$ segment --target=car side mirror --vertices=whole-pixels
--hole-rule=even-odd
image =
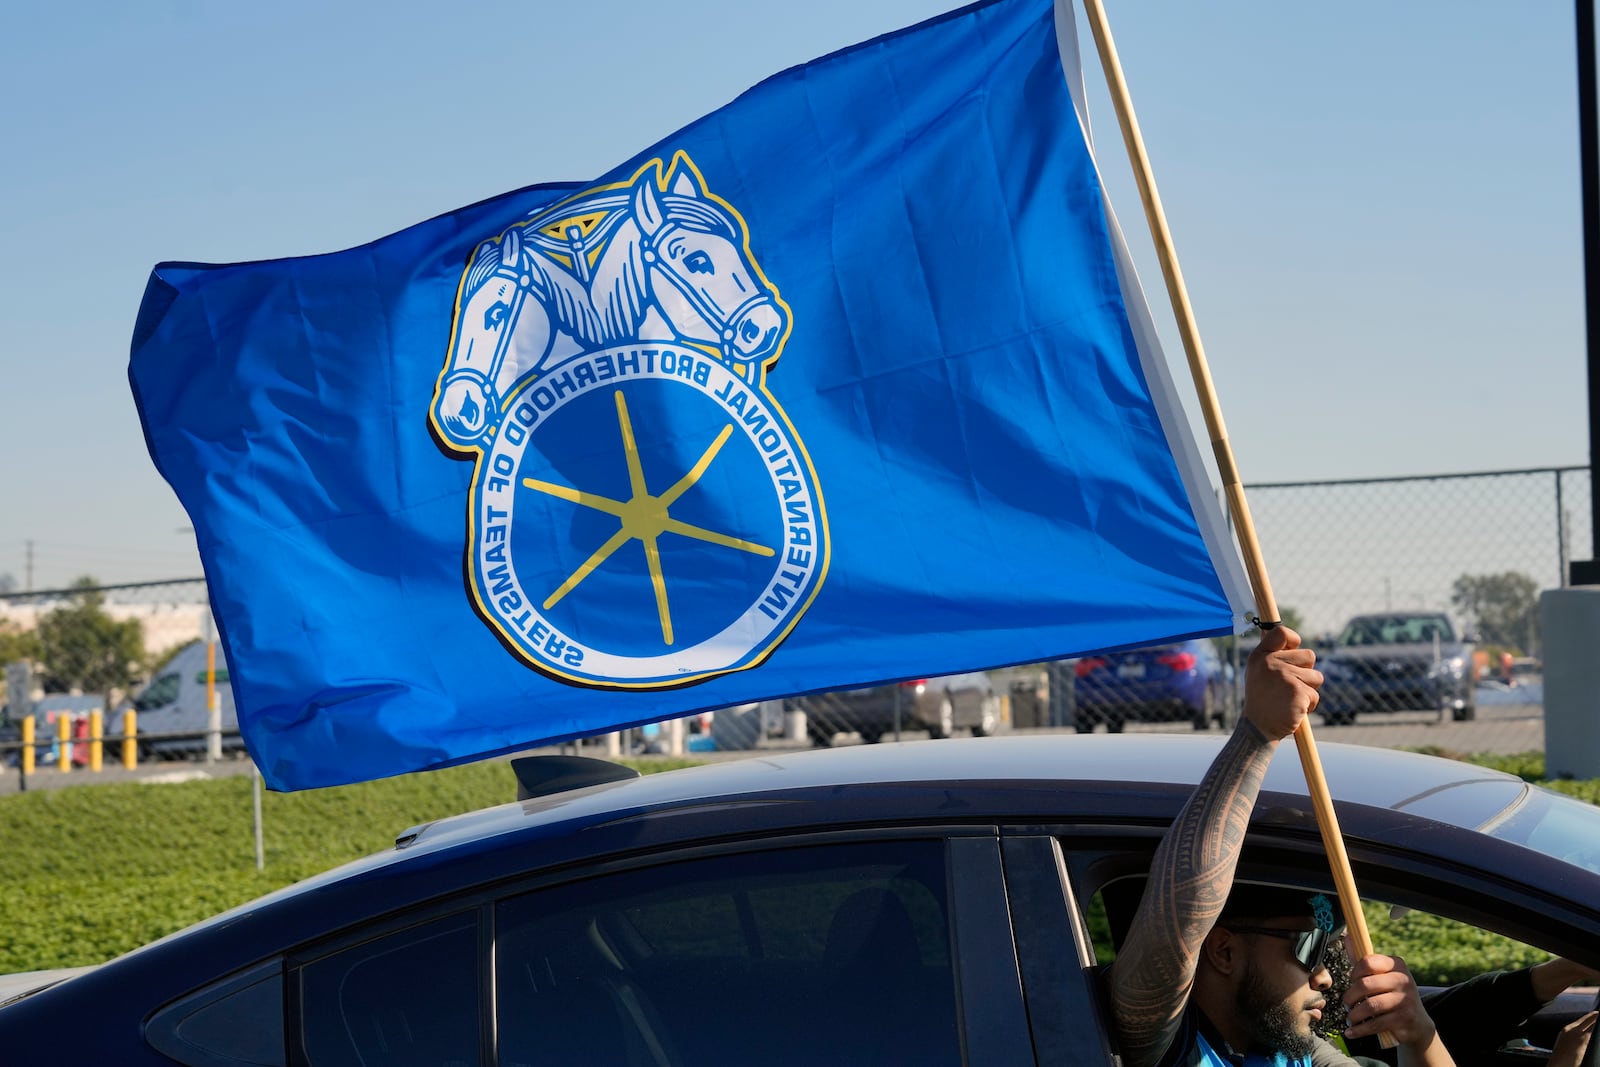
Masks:
[[[1461,637],[1461,643],[1466,644],[1476,644],[1478,640],[1477,634],[1469,630],[1464,632]]]

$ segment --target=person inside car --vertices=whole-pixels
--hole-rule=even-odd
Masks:
[[[1131,930],[1105,977],[1112,1024],[1126,1067],[1247,1067],[1267,1063],[1308,1067],[1354,1062],[1314,1032],[1333,982],[1322,957],[1343,926],[1329,900],[1233,882],[1252,808],[1275,748],[1315,709],[1322,680],[1313,651],[1301,647],[1299,635],[1280,625],[1266,629],[1247,666],[1246,701],[1242,718],[1158,847]],[[1387,1032],[1397,1040],[1401,1067],[1444,1067],[1453,1063],[1402,959],[1375,953],[1355,962],[1345,1000],[1349,1007],[1346,1035],[1352,1039]]]

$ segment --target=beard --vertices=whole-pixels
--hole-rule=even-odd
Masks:
[[[1302,1020],[1301,1011],[1273,993],[1253,966],[1246,973],[1235,995],[1236,1010],[1249,1028],[1249,1052],[1269,1056],[1279,1053],[1291,1058],[1309,1055],[1317,1044],[1312,1031]]]

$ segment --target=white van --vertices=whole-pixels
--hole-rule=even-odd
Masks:
[[[204,756],[206,748],[205,732],[208,728],[206,641],[196,641],[175,654],[134,697],[141,754],[168,758]],[[214,672],[214,680],[221,716],[222,744],[224,752],[243,752],[226,664],[218,644]]]

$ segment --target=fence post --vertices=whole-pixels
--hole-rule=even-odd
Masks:
[[[1569,586],[1569,572],[1568,549],[1566,543],[1566,528],[1563,499],[1562,472],[1559,468],[1553,471],[1555,481],[1555,501],[1558,556],[1558,588],[1565,588]],[[1528,651],[1531,656],[1534,651],[1530,648]]]
[[[220,704],[217,691],[213,688],[208,693],[209,700],[208,715],[208,729],[206,753],[206,762],[216,762],[220,760],[222,754],[221,743],[221,721]]]
[[[31,714],[22,717],[20,721],[22,749],[20,769],[24,779],[34,773],[36,756],[35,745],[35,718]]]
[[[89,730],[89,751],[88,766],[90,771],[97,773],[103,770],[103,712],[99,709],[90,711]]]
[[[121,757],[124,768],[130,770],[137,769],[137,745],[136,741],[137,719],[136,710],[128,709],[123,712],[123,736]]]
[[[252,779],[253,821],[256,869],[260,871],[264,870],[264,840],[262,802],[262,779],[258,764],[254,764],[252,756]]]
[[[61,772],[69,772],[71,768],[72,745],[71,732],[71,715],[65,712],[57,713],[57,769]]]

